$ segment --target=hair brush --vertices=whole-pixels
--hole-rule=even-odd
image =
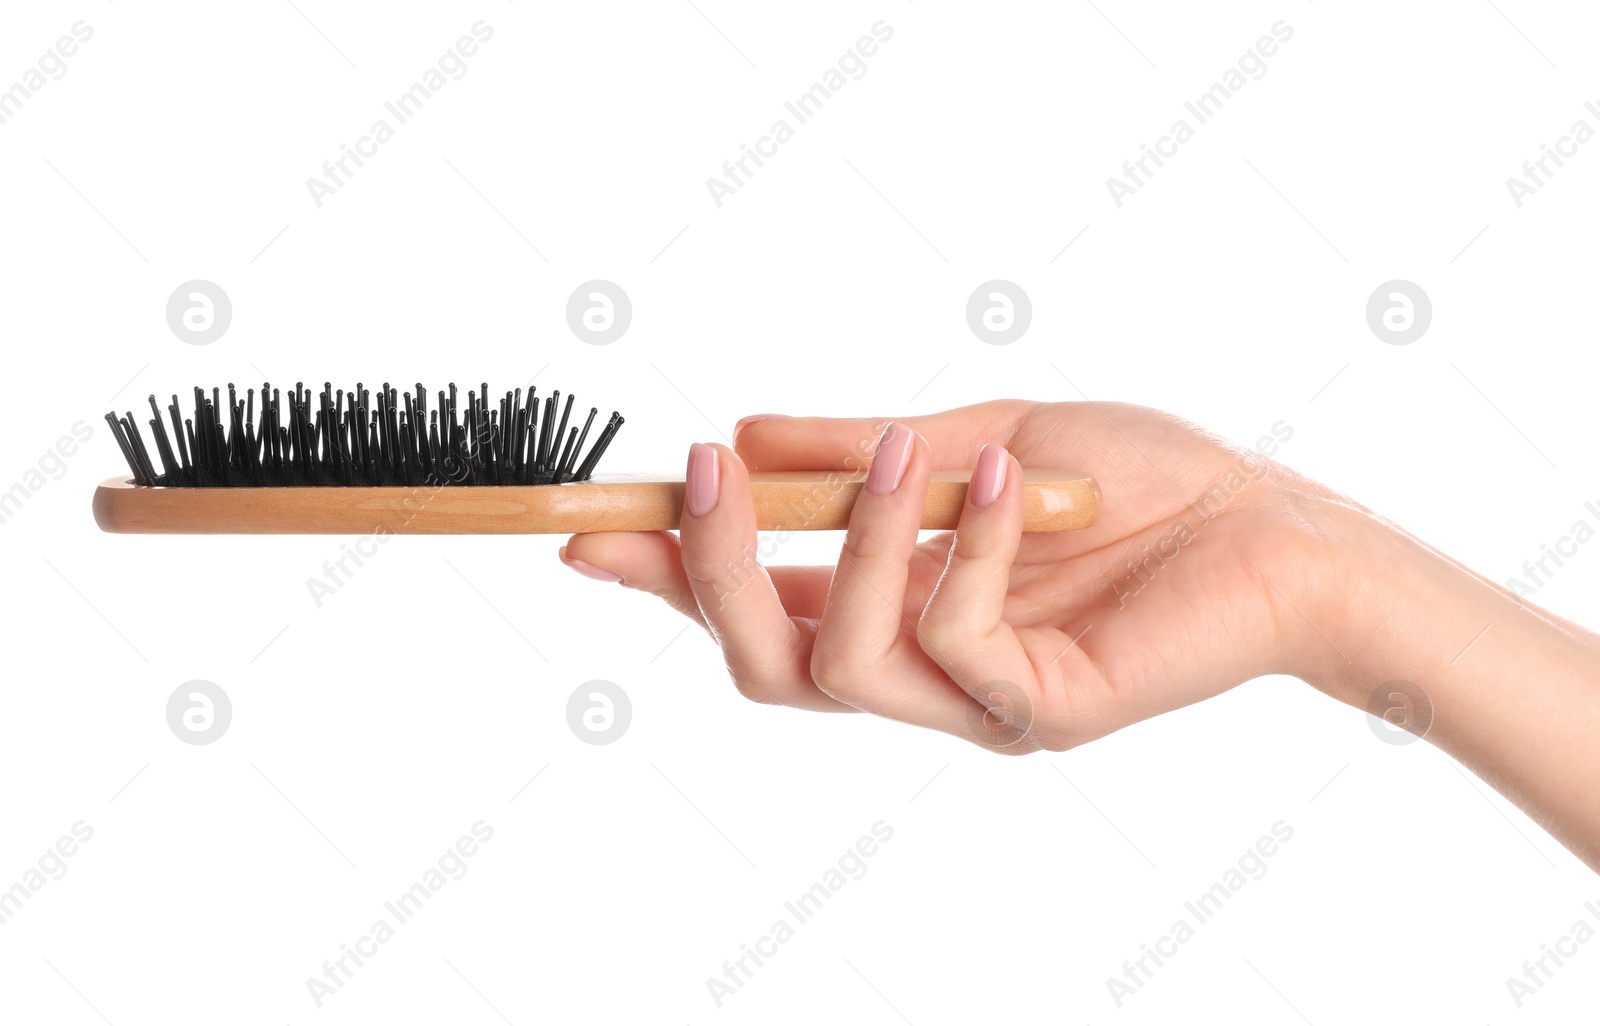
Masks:
[[[195,388],[193,415],[182,420],[177,394],[167,409],[170,437],[155,396],[149,396],[156,457],[153,461],[132,413],[105,415],[133,476],[104,481],[95,492],[93,511],[101,530],[116,533],[260,534],[362,534],[378,530],[422,534],[543,534],[676,529],[683,509],[684,481],[649,475],[593,475],[596,466],[625,420],[615,411],[584,454],[599,408],[591,407],[581,429],[570,421],[574,399],[555,390],[540,403],[534,389],[509,391],[491,407],[487,385],[467,393],[463,410],[453,382],[429,409],[424,387],[400,394],[386,382],[375,394],[360,383],[349,392],[327,383],[316,397],[298,381],[287,399],[264,382],[258,418],[253,387],[241,398],[230,382],[225,405],[219,390]],[[856,471],[751,471],[751,489],[759,531],[844,529],[865,477],[865,464]],[[1101,496],[1093,477],[1070,469],[1024,469],[1024,531],[1057,531],[1090,526],[1097,518]],[[938,470],[929,484],[921,526],[929,531],[955,528],[967,487],[967,473]]]

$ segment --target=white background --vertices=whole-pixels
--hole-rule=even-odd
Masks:
[[[1505,985],[1600,900],[1596,877],[1510,805],[1429,745],[1382,744],[1360,714],[1291,679],[1265,679],[1070,752],[1011,760],[895,723],[753,706],[735,695],[713,643],[655,600],[580,578],[556,562],[557,537],[392,540],[319,609],[305,584],[351,539],[103,536],[88,513],[94,484],[125,469],[101,417],[198,384],[537,381],[629,416],[601,469],[681,472],[685,449],[754,412],[907,415],[1004,396],[1132,401],[1169,409],[1247,446],[1281,419],[1294,429],[1281,460],[1356,497],[1494,579],[1506,581],[1600,499],[1592,461],[1596,142],[1517,208],[1504,182],[1600,99],[1595,12],[1559,2],[1132,4],[820,4],[769,10],[717,0],[624,5],[129,4],[8,4],[0,31],[0,88],[19,79],[79,19],[94,35],[0,130],[0,251],[6,371],[0,489],[16,483],[80,419],[95,436],[0,529],[7,585],[0,888],[14,884],[79,819],[94,835],[0,932],[0,1019],[61,1022],[978,1022],[1166,1022],[1215,1013],[1236,1022],[1568,1022],[1600,1001],[1600,943],[1591,942],[1518,1010]],[[1294,38],[1120,210],[1104,184],[1281,18]],[[895,33],[848,84],[719,210],[705,186],[880,18]],[[1280,819],[1294,838],[1120,1010],[1106,985]],[[306,985],[480,819],[495,832],[452,881],[318,1010]],[[879,819],[895,833],[824,909],[718,1009],[706,986]],[[306,185],[481,18],[494,37],[319,210]],[[1368,294],[1392,278],[1415,280],[1433,299],[1433,325],[1415,345],[1385,345],[1365,324]],[[163,312],[175,286],[198,277],[223,286],[235,310],[223,339],[199,348],[174,338]],[[1035,319],[1018,343],[987,346],[965,324],[967,295],[994,277],[1027,289]],[[616,344],[585,345],[566,326],[567,295],[592,277],[626,288],[635,320]],[[567,727],[567,696],[597,677],[627,690],[634,722],[614,745],[586,745]],[[186,745],[167,727],[167,696],[201,677],[232,697],[232,728],[212,745]],[[1600,546],[1571,558],[1535,601],[1581,622],[1600,623]],[[785,544],[779,561],[832,563],[837,535]],[[1538,682],[1505,680],[1508,705]]]

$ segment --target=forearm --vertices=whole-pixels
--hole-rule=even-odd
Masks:
[[[1374,690],[1393,680],[1413,681],[1431,701],[1432,717],[1424,736],[1462,762],[1521,808],[1594,869],[1600,872],[1600,637],[1529,604],[1402,531],[1364,513],[1344,506],[1329,514],[1329,534],[1339,552],[1323,577],[1326,587],[1308,603],[1327,624],[1328,648],[1303,677],[1340,700],[1364,709]]]

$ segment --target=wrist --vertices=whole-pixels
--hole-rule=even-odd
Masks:
[[[1315,617],[1328,638],[1322,655],[1306,658],[1301,677],[1336,698],[1390,720],[1398,695],[1413,704],[1403,725],[1443,749],[1517,804],[1589,865],[1600,871],[1600,753],[1593,741],[1600,724],[1600,637],[1529,603],[1370,513],[1342,503],[1328,513],[1321,550],[1305,599],[1307,618]]]
[[[1311,500],[1312,513],[1306,517],[1317,540],[1302,580],[1304,617],[1315,629],[1298,662],[1296,675],[1346,704],[1364,708],[1372,691],[1396,680],[1437,679],[1473,645],[1493,616],[1516,611],[1516,600],[1394,525],[1336,496]]]
[[[1318,540],[1302,585],[1305,618],[1315,625],[1317,645],[1305,645],[1295,675],[1345,703],[1364,709],[1374,690],[1400,679],[1416,683],[1433,700],[1436,714],[1457,706],[1488,697],[1483,670],[1497,663],[1502,653],[1538,651],[1540,661],[1579,662],[1596,657],[1595,636],[1546,613],[1385,520],[1336,496],[1320,500],[1314,530]]]

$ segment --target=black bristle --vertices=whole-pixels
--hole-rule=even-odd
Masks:
[[[587,438],[590,430],[598,411],[597,407],[591,407],[581,432],[578,436],[570,456],[564,460],[562,466],[558,470],[556,483],[562,483],[571,479],[573,470],[572,464],[581,450],[584,442]]]
[[[441,465],[442,457],[438,418],[438,410],[430,411],[430,416],[428,432],[428,445],[424,460],[424,466],[431,477],[442,479],[443,474]]]
[[[188,445],[193,457],[193,464],[190,484],[198,484],[203,461],[203,457],[194,428],[193,418],[184,420],[185,429],[188,439]]]
[[[174,436],[183,471],[187,473],[190,469],[191,463],[187,447],[177,396],[174,394],[168,410],[173,428]]]
[[[147,481],[154,481],[156,476],[131,411],[121,420],[123,430],[129,439],[131,449],[141,471]]]
[[[562,445],[562,440],[567,431],[569,418],[575,397],[569,394],[564,405],[562,415],[558,425],[553,432],[553,446],[558,447]],[[549,464],[547,470],[554,474],[559,463],[556,452],[552,451],[549,455]]]
[[[178,474],[178,466],[176,458],[172,450],[155,396],[151,394],[148,399],[154,416],[151,422],[152,431],[156,442],[158,454],[162,463],[165,477],[175,479]]]
[[[260,463],[255,451],[255,441],[253,425],[248,420],[245,424],[244,444],[246,470],[250,479],[251,484],[261,485]]]
[[[164,414],[154,395],[149,396],[154,454],[147,447],[132,413],[105,415],[135,485],[152,487],[437,486],[478,486],[561,483],[587,480],[624,420],[616,411],[587,452],[583,451],[599,408],[592,407],[581,429],[568,425],[575,397],[554,391],[540,404],[533,388],[512,390],[492,402],[487,386],[468,391],[460,408],[455,384],[437,392],[437,405],[429,405],[423,384],[403,394],[387,382],[374,391],[359,382],[353,390],[334,389],[330,381],[316,394],[297,381],[287,398],[263,381],[258,416],[253,387],[242,396],[231,382],[226,389],[194,387],[192,416],[184,417],[176,393]]]
[[[538,416],[537,389],[530,386],[525,405],[526,423],[522,440],[523,454],[520,461],[523,471],[523,483],[528,483],[533,465],[536,459],[536,439],[538,427]]]
[[[413,473],[412,446],[412,428],[409,420],[401,424],[400,430],[403,450],[402,457],[402,464],[404,483],[409,486],[414,484]]]
[[[555,483],[559,483],[563,480],[562,475],[569,465],[572,458],[578,432],[578,428],[572,427],[568,435],[566,444],[562,450],[560,457],[552,473],[552,479]]]
[[[149,484],[143,478],[143,473],[132,451],[130,444],[123,434],[120,423],[114,413],[107,412],[106,417],[114,438],[117,442],[134,476],[135,484]]]
[[[599,460],[624,421],[620,414],[614,411],[608,423],[574,476],[573,480],[578,481],[588,480]]]
[[[555,400],[551,397],[545,397],[542,410],[538,404],[533,404],[530,397],[530,402],[535,412],[534,422],[535,426],[530,438],[531,450],[528,461],[535,475],[542,471],[545,451],[548,446],[548,437],[552,426],[551,413]]]
[[[496,432],[495,415],[491,413],[483,432],[485,440],[483,447],[486,454],[485,459],[485,469],[488,479],[488,483],[497,485],[502,483],[496,450]]]
[[[227,459],[223,457],[219,462],[223,486],[232,486],[234,482],[231,468]],[[213,417],[212,427],[215,440],[215,452],[224,453],[225,449],[223,434],[223,430],[220,424],[215,422]]]

